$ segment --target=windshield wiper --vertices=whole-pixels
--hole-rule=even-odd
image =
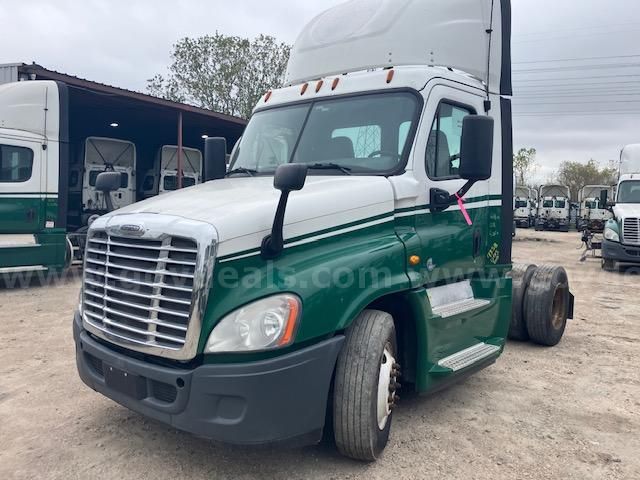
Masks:
[[[225,174],[225,177],[227,177],[234,174],[245,174],[251,177],[255,176],[254,175],[259,173],[257,170],[245,168],[244,167],[240,167],[229,171]]]
[[[317,163],[308,165],[308,168],[312,170],[338,170],[347,175],[351,175],[351,168],[342,166],[335,163]]]

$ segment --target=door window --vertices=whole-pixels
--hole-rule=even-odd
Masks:
[[[427,146],[426,159],[427,174],[433,179],[455,179],[459,178],[460,157],[463,123],[465,117],[474,113],[471,109],[443,102],[438,108],[431,131]]]
[[[34,153],[30,148],[5,145],[0,145],[0,182],[5,183],[21,183],[26,182],[31,179],[33,170],[33,165]]]

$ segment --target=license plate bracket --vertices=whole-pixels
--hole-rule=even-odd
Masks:
[[[107,386],[137,400],[141,400],[147,396],[146,389],[146,380],[142,377],[116,368],[107,364],[104,364],[104,374],[105,382]]]

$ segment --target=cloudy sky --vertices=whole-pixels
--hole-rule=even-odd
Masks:
[[[640,143],[640,2],[628,0],[513,0],[515,111],[514,128],[516,147],[536,147],[541,166],[536,175],[539,180],[547,180],[563,160],[586,161],[593,157],[604,163],[618,158],[620,148],[627,143]],[[252,37],[262,32],[292,44],[304,23],[325,8],[343,1],[303,2],[291,0],[105,0],[1,0],[0,8],[0,63],[36,62],[48,68],[125,88],[144,90],[148,78],[165,71],[173,42],[184,36],[196,36],[214,32]]]

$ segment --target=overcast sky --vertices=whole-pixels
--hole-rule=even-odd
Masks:
[[[633,0],[513,0],[513,44],[515,96],[515,147],[536,147],[541,166],[536,180],[547,180],[563,160],[586,161],[592,157],[604,163],[618,158],[620,148],[627,143],[640,143],[640,2]],[[291,0],[84,0],[1,0],[0,5],[0,63],[34,61],[48,68],[121,87],[143,91],[148,78],[165,71],[173,43],[182,36],[196,36],[214,32],[252,37],[261,33],[270,34],[285,42],[293,43],[301,26],[322,10],[343,1],[303,2]],[[581,113],[571,115],[560,115],[569,111]]]

